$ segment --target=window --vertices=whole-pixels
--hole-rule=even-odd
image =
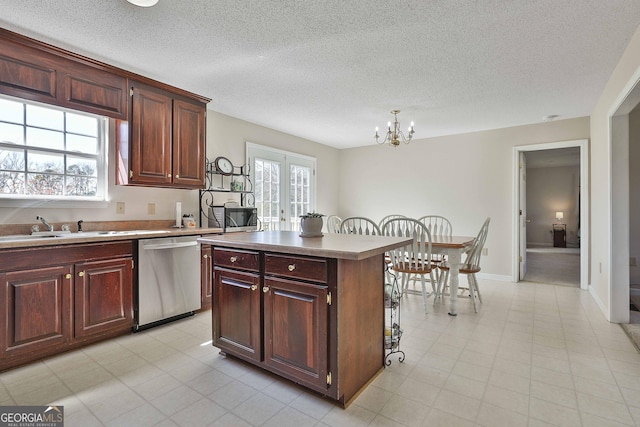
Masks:
[[[247,154],[251,168],[251,178],[254,183],[255,203],[263,230],[300,230],[300,215],[315,210],[315,174],[316,162],[315,158],[249,143],[247,143]]]
[[[0,97],[0,199],[46,199],[69,200],[105,200],[106,128],[107,119],[99,116],[37,104],[11,98]]]

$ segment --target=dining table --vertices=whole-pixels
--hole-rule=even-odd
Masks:
[[[432,254],[444,255],[447,259],[447,261],[450,266],[449,274],[450,300],[449,310],[448,314],[452,316],[457,316],[457,301],[459,281],[459,271],[462,264],[462,255],[470,249],[474,242],[475,237],[471,236],[461,236],[431,235],[432,245]]]

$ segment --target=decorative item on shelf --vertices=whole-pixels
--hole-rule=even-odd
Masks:
[[[182,218],[182,223],[184,228],[195,228],[196,226],[196,222],[193,214],[184,214]]]
[[[214,166],[216,170],[220,173],[224,175],[230,175],[233,173],[234,167],[232,163],[228,158],[222,156],[218,156],[214,161]]]
[[[322,237],[323,218],[324,214],[314,212],[310,212],[300,216],[301,222],[300,221],[302,231],[299,237]]]
[[[235,180],[232,180],[230,183],[230,190],[232,191],[236,191],[240,192],[243,191],[243,182]]]
[[[378,127],[376,127],[375,139],[378,144],[383,144],[388,142],[391,146],[395,147],[399,146],[401,141],[407,144],[411,141],[414,133],[415,133],[414,126],[414,122],[412,121],[408,130],[408,137],[405,137],[404,133],[400,130],[399,126],[400,124],[397,118],[397,114],[400,113],[400,110],[392,110],[390,114],[393,114],[395,118],[393,123],[389,121],[387,125],[388,129],[385,137],[383,141],[379,141]]]

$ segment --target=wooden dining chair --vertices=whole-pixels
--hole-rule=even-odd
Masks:
[[[327,231],[330,233],[339,233],[340,225],[342,221],[340,217],[336,215],[329,215],[327,218]]]
[[[438,215],[426,215],[419,218],[418,217],[418,221],[422,222],[429,230],[432,236],[437,235],[452,236],[452,224],[446,217]]]
[[[468,291],[473,303],[474,310],[477,314],[476,296],[480,303],[482,303],[482,299],[477,280],[476,273],[481,272],[480,262],[484,245],[487,237],[490,220],[489,216],[483,224],[469,251],[466,253],[466,257],[461,266],[459,272],[467,275],[468,288],[458,286],[458,291]],[[443,262],[439,266],[443,273],[438,282],[437,296],[445,295],[448,284],[450,266],[447,262]]]
[[[376,235],[380,235],[381,233],[379,228],[377,224],[372,220],[368,218],[364,217],[348,217],[341,221],[339,233],[344,234]]]
[[[406,218],[406,216],[401,214],[392,214],[384,216],[379,222],[378,225],[381,230],[383,226],[388,220],[398,218]]]
[[[433,274],[433,267],[431,262],[432,244],[430,232],[422,223],[414,219],[406,218],[395,218],[385,222],[381,231],[383,235],[398,237],[408,237],[412,238],[412,242],[406,246],[393,249],[388,252],[391,268],[396,272],[402,276],[403,294],[407,289],[408,283],[410,279],[415,278],[420,280],[425,313],[428,313],[428,306],[427,301],[429,296],[436,295],[437,289]],[[426,285],[427,277],[431,283],[432,291],[428,293]]]

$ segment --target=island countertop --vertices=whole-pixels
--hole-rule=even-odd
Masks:
[[[298,255],[305,255],[339,259],[360,260],[384,253],[390,249],[410,243],[412,238],[382,236],[328,233],[321,237],[300,237],[298,231],[263,231],[261,232],[249,232],[227,233],[222,235],[204,236],[197,240],[201,243],[239,249],[245,249],[277,252]]]

